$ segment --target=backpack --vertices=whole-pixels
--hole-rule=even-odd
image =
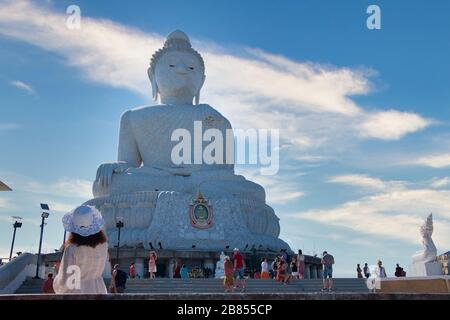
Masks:
[[[125,286],[127,279],[127,275],[124,271],[120,270],[117,270],[116,277],[115,276],[116,287],[125,287]]]

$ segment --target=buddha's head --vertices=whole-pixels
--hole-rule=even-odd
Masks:
[[[192,48],[189,38],[184,32],[178,30],[171,33],[167,38],[163,47],[153,54],[148,71],[148,75],[152,85],[153,97],[155,101],[160,97],[162,104],[166,101],[179,101],[191,103],[195,97],[195,104],[199,104],[200,92],[205,80],[205,69],[204,62],[200,54]]]

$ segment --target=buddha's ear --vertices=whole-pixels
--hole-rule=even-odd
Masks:
[[[152,89],[152,97],[154,101],[157,101],[158,99],[159,90],[158,88],[154,74],[152,72],[151,68],[148,68],[147,73],[151,83]]]
[[[199,103],[200,98],[200,94],[201,88],[202,88],[205,81],[206,76],[204,74],[203,77],[202,82],[197,93],[194,98],[195,98],[195,105],[198,105]]]

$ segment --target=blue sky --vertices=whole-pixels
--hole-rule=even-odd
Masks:
[[[440,252],[448,251],[450,244],[450,55],[448,1],[354,1],[283,1],[279,2],[231,1],[131,1],[125,6],[122,1],[0,1],[0,179],[14,188],[14,192],[0,194],[0,256],[7,256],[12,231],[9,215],[19,215],[25,218],[23,229],[18,232],[16,250],[37,251],[40,202],[48,202],[54,210],[48,221],[43,248],[50,251],[59,246],[63,234],[60,218],[64,212],[90,198],[90,185],[99,164],[116,158],[118,123],[122,112],[133,107],[151,103],[151,90],[146,71],[151,54],[162,45],[163,37],[175,29],[181,29],[188,33],[195,47],[205,57],[207,78],[201,101],[212,105],[229,118],[235,128],[279,128],[283,147],[280,154],[280,170],[277,176],[260,176],[255,170],[241,166],[236,170],[266,187],[268,201],[281,219],[281,238],[287,240],[293,249],[302,248],[308,253],[326,250],[335,254],[337,275],[352,276],[355,263],[384,261],[389,272],[397,262],[407,266],[413,253],[420,248],[418,228],[429,212],[434,212],[435,225],[434,239]],[[68,30],[65,25],[65,10],[72,3],[82,8],[81,30]],[[366,9],[371,3],[381,6],[382,30],[368,30]]]

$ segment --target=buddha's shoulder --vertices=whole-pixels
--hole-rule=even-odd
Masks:
[[[208,113],[212,115],[217,116],[224,118],[219,111],[215,109],[211,106],[207,104],[200,104],[193,106],[183,106],[161,105],[151,105],[138,107],[131,109],[127,111],[122,114],[122,119],[138,120],[151,117],[156,118],[159,116],[166,115],[172,113]]]

